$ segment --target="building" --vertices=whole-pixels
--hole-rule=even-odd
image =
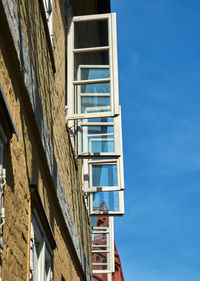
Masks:
[[[0,16],[1,20],[0,33],[0,183],[1,187],[0,206],[0,220],[1,256],[0,277],[2,281],[32,280],[43,281],[92,280],[93,265],[92,260],[92,242],[90,217],[106,216],[108,220],[113,221],[113,216],[124,214],[123,191],[124,187],[123,176],[123,160],[121,134],[121,118],[118,94],[117,56],[116,41],[116,22],[115,15],[110,13],[110,2],[106,0],[36,0],[32,1],[18,0],[0,0]],[[109,248],[109,259],[114,261],[114,248]],[[111,274],[114,269],[109,263],[104,274]],[[114,242],[113,225],[110,234]]]

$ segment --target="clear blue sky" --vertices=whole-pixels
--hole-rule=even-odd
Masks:
[[[200,281],[200,0],[112,0],[112,11],[118,13],[118,44],[119,66],[120,100],[122,107],[124,156],[126,189],[125,196],[126,213],[124,217],[115,219],[115,236],[124,271],[125,281]]]

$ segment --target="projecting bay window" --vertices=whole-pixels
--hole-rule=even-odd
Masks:
[[[118,83],[117,53],[116,28],[116,14],[103,14],[99,15],[94,15],[73,17],[70,26],[68,34],[68,113],[67,120],[73,119],[92,118],[110,116],[115,116],[119,114],[118,109],[119,102]]]
[[[68,125],[72,138],[72,142],[78,157],[83,159],[83,189],[88,195],[88,201],[91,215],[104,214],[120,215],[124,213],[123,198],[124,180],[121,123],[121,109],[119,105],[118,76],[117,47],[116,24],[116,14],[101,14],[99,15],[78,16],[72,18],[68,32],[68,66],[67,70],[68,76],[67,100],[68,106],[67,115]],[[106,209],[102,210],[102,204],[106,205]]]
[[[121,117],[120,115],[114,118],[109,117],[81,120],[78,135],[78,141],[79,157],[83,157],[83,188],[84,192],[88,193],[88,203],[91,215],[94,214],[105,214],[120,215],[124,213],[123,195],[124,183],[123,156],[122,145],[121,122]],[[106,209],[101,209],[103,203],[106,207]]]
[[[114,272],[114,222],[113,217],[109,217],[95,216],[91,218],[91,223],[92,229],[91,227],[92,243],[92,270],[93,274],[98,273],[109,273]]]

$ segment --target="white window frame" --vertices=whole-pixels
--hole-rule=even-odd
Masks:
[[[119,100],[118,77],[118,70],[117,47],[116,19],[116,13],[106,14],[92,15],[72,17],[69,29],[68,36],[68,90],[67,88],[68,96],[68,113],[67,120],[102,117],[109,116],[115,116],[119,114],[118,110]],[[75,86],[77,85],[93,83],[99,83],[102,82],[110,82],[111,110],[108,112],[84,113],[85,114],[75,112]],[[109,51],[109,61],[110,77],[103,79],[97,79],[84,81],[78,80],[74,80],[74,54],[78,53],[91,52],[105,51],[105,50]],[[108,46],[83,48],[75,49],[74,44],[74,24],[78,22],[85,22],[98,21],[101,20],[108,20]],[[106,67],[102,65],[102,67]],[[97,66],[100,67],[100,65]]]
[[[89,212],[91,216],[94,215],[96,216],[101,215],[116,216],[120,216],[124,214],[124,190],[119,190],[121,191],[108,191],[111,192],[118,192],[119,196],[118,198],[119,204],[119,209],[118,211],[114,211],[106,210],[105,211],[99,210],[94,210],[93,207],[93,197],[95,193],[89,193],[88,197],[89,205]]]
[[[44,230],[36,210],[34,209],[33,209],[31,217],[31,230],[30,251],[30,281],[34,280],[35,281],[53,281],[52,272],[52,261],[53,251],[52,251]],[[39,255],[37,258],[36,253],[36,241],[39,245]],[[46,261],[48,261],[48,270],[46,273]]]
[[[77,107],[79,112],[81,113],[81,98],[85,96],[86,97],[105,97],[109,96],[110,98],[111,103],[112,103],[111,90],[110,93],[83,93],[79,90],[81,90],[81,85],[87,84],[86,85],[99,83],[99,82],[103,83],[110,82],[110,77],[108,78],[95,79],[81,80],[81,69],[87,69],[85,68],[92,69],[106,69],[110,70],[110,69],[109,65],[79,65],[78,70],[77,77],[78,75],[78,81],[74,81],[75,85],[79,85],[80,86],[78,89],[78,96],[77,100],[75,98],[75,107]],[[89,115],[94,114],[96,114],[95,115],[103,112],[104,114],[108,111],[96,112],[89,112],[89,109],[86,114],[88,113]],[[98,105],[97,109],[99,109],[100,108]],[[94,109],[96,107],[94,107],[90,109]],[[76,106],[76,101],[77,101],[77,105]],[[102,110],[104,108],[102,107],[101,107]],[[111,107],[113,106],[111,105],[110,105]],[[93,82],[95,81],[96,83]],[[106,106],[105,109],[106,111]]]
[[[116,191],[123,190],[124,188],[124,178],[122,174],[121,176],[121,172],[123,169],[123,164],[120,158],[116,159],[115,158],[113,159],[98,159],[92,160],[84,159],[83,162],[83,176],[84,184],[83,188],[84,192],[89,192],[110,191]],[[105,165],[116,165],[117,171],[117,185],[115,186],[93,186],[92,183],[92,165],[100,165],[98,166]]]
[[[113,126],[113,130],[114,148],[114,152],[102,152],[98,153],[86,152],[82,152],[82,146],[81,142],[82,138],[81,134],[81,130],[78,130],[78,132],[77,153],[79,158],[100,158],[98,157],[105,158],[113,158],[111,157],[117,158],[121,156],[122,156],[123,152],[122,151],[122,136],[121,119],[121,115],[119,115],[114,118],[113,117],[113,122],[79,122],[78,125],[79,128],[84,128],[96,126]],[[101,136],[100,134],[97,134],[96,137]],[[89,136],[86,130],[85,131],[87,136]],[[119,108],[119,113],[121,110],[119,106]]]
[[[106,269],[98,270],[92,269],[92,273],[94,274],[103,273],[110,273],[114,272],[115,268],[115,264],[114,247],[114,218],[112,217],[110,217],[108,218],[109,222],[108,226],[102,226],[96,227],[98,226],[92,227],[91,232],[92,236],[95,235],[100,235],[105,234],[107,239],[107,244],[105,245],[92,245],[92,254],[95,253],[106,253],[107,255],[107,262],[106,264],[92,263],[92,266],[99,265],[107,265],[107,267]],[[106,248],[106,250],[100,250],[97,248]],[[97,250],[95,249],[96,247],[97,249]]]

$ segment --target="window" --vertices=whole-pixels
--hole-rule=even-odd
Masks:
[[[110,116],[115,116],[119,114],[118,107],[119,102],[118,83],[117,53],[116,28],[116,14],[102,14],[100,15],[94,15],[73,17],[70,26],[68,36],[68,117],[67,115],[68,120],[73,119],[92,118]]]
[[[89,119],[84,119],[79,122],[78,127],[78,136],[77,149],[79,157],[88,158],[92,158],[96,157],[107,158],[113,157],[117,158],[122,156],[122,137],[121,118],[121,114],[114,118],[112,117],[105,117]],[[120,106],[118,111],[121,112]]]
[[[119,159],[91,159],[93,160],[84,159],[83,162],[83,168],[84,188],[84,192],[110,191],[111,190],[120,190],[124,189],[124,179],[121,174],[121,170],[123,170],[122,164]]]
[[[18,141],[18,134],[14,123],[4,94],[1,85],[0,86],[0,248],[4,248],[1,239],[2,239],[3,231],[3,227],[5,215],[5,211],[3,206],[3,202],[4,186],[6,182],[6,171],[4,165],[4,156],[5,158],[4,152],[4,148],[5,144],[7,144],[12,137],[13,134],[15,134]]]
[[[31,242],[30,249],[30,280],[33,281],[51,281],[53,280],[52,273],[52,251],[47,239],[44,231],[36,211],[34,209],[31,219],[31,239],[30,244]]]
[[[3,244],[1,239],[2,239],[3,232],[3,228],[5,213],[3,206],[3,202],[4,186],[6,182],[6,171],[4,168],[3,164],[4,148],[4,144],[3,139],[5,142],[6,138],[1,127],[1,123],[0,125],[0,248],[3,249]]]
[[[114,222],[113,217],[104,217],[100,216],[96,217],[95,216],[91,218],[92,233],[91,231],[92,239],[92,270],[93,274],[96,273],[109,273],[114,271]]]
[[[31,202],[32,212],[31,216],[30,243],[30,281],[53,281],[52,269],[53,255],[53,251],[56,247],[56,244],[51,227],[49,223],[44,209],[42,203],[38,190],[36,185],[30,184]]]
[[[43,0],[43,4],[44,6],[45,12],[48,28],[49,33],[50,37],[50,42],[51,40],[52,47],[54,47],[53,36],[53,0]]]

